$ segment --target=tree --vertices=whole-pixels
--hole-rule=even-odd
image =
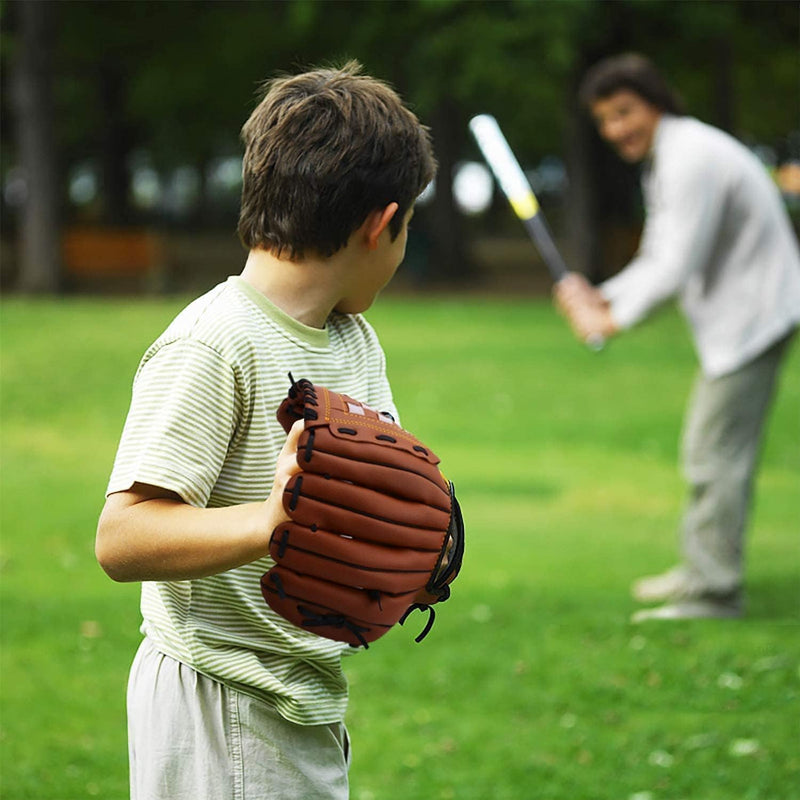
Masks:
[[[47,1],[7,4],[17,22],[9,36],[20,70],[14,70],[16,104],[17,154],[3,141],[3,166],[24,160],[37,175],[38,192],[57,198],[37,214],[41,234],[27,233],[30,246],[45,249],[51,256],[30,258],[30,265],[52,264],[57,223],[56,211],[66,186],[56,180],[57,156],[64,168],[87,162],[101,168],[99,221],[116,224],[142,221],[130,204],[131,156],[144,151],[161,174],[192,164],[202,176],[211,158],[241,153],[238,132],[255,103],[260,82],[274,73],[357,58],[368,72],[391,82],[432,130],[440,167],[436,204],[419,211],[415,229],[425,228],[433,247],[426,276],[453,285],[468,273],[469,237],[477,228],[456,212],[449,189],[454,168],[460,160],[480,158],[465,124],[475,112],[495,113],[526,169],[550,154],[567,158],[570,180],[568,224],[556,213],[550,219],[572,265],[599,279],[619,265],[624,247],[609,252],[603,231],[630,234],[641,220],[636,171],[621,167],[574,104],[577,84],[586,67],[604,55],[632,48],[649,54],[682,92],[692,113],[747,140],[771,144],[786,158],[799,115],[796,87],[798,68],[796,4],[774,0],[678,3],[670,0],[393,0],[371,3],[354,0],[267,2],[244,0],[185,0],[181,3],[80,0],[57,4]],[[191,224],[207,229],[217,223],[230,233],[236,225],[233,208],[212,219],[201,205]],[[58,7],[58,36],[48,41],[47,20]],[[148,217],[166,226],[170,219]]]
[[[60,286],[60,256],[57,166],[53,134],[55,122],[52,94],[52,78],[51,65],[54,4],[46,0],[39,2],[19,3],[14,5],[18,33],[12,75],[12,89],[16,123],[16,136],[20,166],[25,177],[26,195],[21,209],[19,275],[19,290],[30,293],[53,293]]]

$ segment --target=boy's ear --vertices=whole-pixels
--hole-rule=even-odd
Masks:
[[[397,212],[399,207],[397,202],[392,202],[382,209],[376,209],[370,213],[365,221],[364,226],[367,246],[371,250],[377,249],[378,241],[381,235]]]

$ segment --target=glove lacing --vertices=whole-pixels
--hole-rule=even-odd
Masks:
[[[317,626],[341,628],[346,629],[356,636],[364,648],[368,650],[368,643],[361,634],[369,631],[369,628],[359,626],[342,615],[338,614],[322,614],[311,610],[303,606],[298,605],[297,609],[305,618],[303,622],[304,627],[312,628]]]
[[[425,611],[429,612],[427,621],[421,633],[415,637],[415,641],[419,643],[425,638],[432,628],[435,620],[435,610],[431,605],[422,603],[414,603],[407,609],[399,620],[399,624],[403,625],[408,616],[415,610]],[[449,586],[448,593],[449,595]]]

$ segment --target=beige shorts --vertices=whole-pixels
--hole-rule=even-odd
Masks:
[[[139,648],[131,669],[127,696],[131,800],[346,800],[348,796],[349,741],[344,724],[301,726],[285,720],[267,704],[210,679],[163,654],[146,639]]]

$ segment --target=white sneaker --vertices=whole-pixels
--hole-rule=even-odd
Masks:
[[[673,620],[711,618],[736,618],[741,616],[741,607],[737,605],[730,605],[708,601],[689,601],[663,605],[635,612],[630,619],[633,624],[651,620]]]
[[[692,587],[684,569],[680,567],[676,567],[666,572],[658,575],[644,577],[634,582],[631,588],[631,594],[636,601],[646,603],[687,600],[698,597],[698,591]]]

